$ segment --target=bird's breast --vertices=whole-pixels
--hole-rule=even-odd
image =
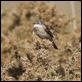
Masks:
[[[34,30],[37,35],[41,38],[43,39],[44,38],[49,38],[49,36],[43,28],[35,27],[34,26]]]

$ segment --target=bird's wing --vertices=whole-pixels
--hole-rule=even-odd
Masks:
[[[53,38],[53,34],[52,33],[46,24],[45,29],[45,30],[47,33],[48,34]]]

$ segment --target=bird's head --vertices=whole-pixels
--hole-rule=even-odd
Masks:
[[[43,24],[42,20],[38,19],[39,20],[35,20],[37,21],[33,24]]]
[[[34,27],[41,27],[45,24],[42,22],[43,21],[39,19],[35,21],[37,22],[34,23]]]

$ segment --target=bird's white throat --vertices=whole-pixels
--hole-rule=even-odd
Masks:
[[[44,26],[40,24],[35,24],[34,27],[42,28]]]

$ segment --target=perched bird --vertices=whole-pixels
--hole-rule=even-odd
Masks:
[[[52,43],[54,48],[57,49],[58,49],[58,48],[54,42],[53,39],[53,35],[49,28],[47,27],[48,26],[44,24],[42,20],[38,19],[40,20],[38,20],[34,23],[33,30],[36,34],[36,35],[42,39],[49,39]]]

